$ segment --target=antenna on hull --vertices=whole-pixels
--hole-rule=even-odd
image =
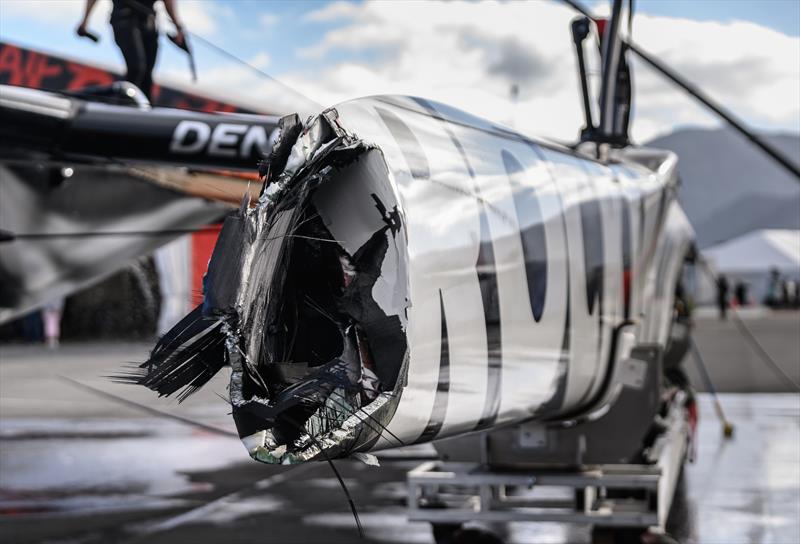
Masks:
[[[630,72],[626,58],[627,46],[620,36],[621,22],[624,16],[624,0],[614,0],[610,19],[593,19],[587,14],[572,21],[571,28],[578,64],[585,121],[580,136],[581,142],[593,142],[598,144],[598,153],[601,154],[601,144],[607,144],[617,148],[629,145],[629,126],[632,94]],[[598,103],[599,116],[598,125],[594,123],[591,106],[592,100],[589,88],[584,48],[584,42],[591,33],[592,22],[594,22],[601,40],[599,46],[602,78]]]
[[[588,132],[585,127],[581,134],[581,141],[590,141],[620,146],[628,145],[628,128],[631,87],[629,70],[625,61],[625,52],[630,51],[652,68],[683,89],[691,96],[703,104],[794,176],[800,183],[800,166],[771,144],[750,129],[730,111],[714,101],[700,89],[662,62],[632,42],[629,35],[627,42],[619,36],[619,25],[621,20],[623,0],[613,0],[611,18],[607,21],[594,18],[588,10],[575,0],[561,0],[588,19],[595,22],[603,37],[602,51],[603,59],[603,81],[600,100],[601,110],[600,126],[592,131],[590,110],[587,109],[589,102],[588,86],[585,82],[586,75],[585,64],[581,62],[582,50],[579,54],[579,68],[581,72],[581,83],[584,96],[584,109],[590,114],[586,115]],[[625,140],[614,141],[614,136],[625,135]],[[608,57],[609,54],[615,56],[617,61]],[[575,39],[575,32],[573,23],[573,39]],[[626,86],[628,97],[624,98]],[[615,48],[614,43],[618,43],[620,48]],[[627,101],[627,110],[623,107]]]

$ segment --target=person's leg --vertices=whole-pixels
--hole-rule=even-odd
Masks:
[[[112,25],[114,33],[115,40],[121,51],[125,60],[127,69],[126,80],[141,88],[144,82],[145,76],[147,69],[147,62],[140,28],[133,20],[127,19]]]
[[[158,48],[158,33],[154,24],[142,30],[142,38],[143,48],[145,55],[145,70],[143,77],[141,88],[149,100],[151,99],[153,79],[153,71],[156,63]]]
[[[61,315],[59,310],[55,308],[47,307],[43,310],[44,318],[44,328],[46,341],[49,348],[54,349],[59,346],[60,332],[60,321]]]

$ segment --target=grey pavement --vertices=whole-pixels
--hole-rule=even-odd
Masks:
[[[724,321],[717,318],[715,312],[699,312],[693,332],[697,346],[707,366],[715,388],[721,392],[793,392],[792,386],[773,369],[759,355],[751,340],[735,324],[732,317]],[[771,358],[796,384],[800,384],[800,311],[761,312],[748,311],[740,313],[741,321]],[[691,382],[698,390],[706,391],[697,370],[696,364],[690,355],[685,363]]]
[[[150,344],[95,343],[66,345],[54,352],[38,346],[0,346],[0,542],[98,543],[103,542],[161,542],[346,543],[358,541],[354,521],[338,483],[325,463],[273,468],[251,461],[238,440],[145,413],[80,389],[59,377],[65,376],[151,407],[233,432],[225,397],[226,375],[218,376],[209,386],[182,404],[158,398],[143,388],[112,383],[105,376],[116,373],[124,362],[144,359]],[[696,461],[686,466],[669,531],[685,543],[719,544],[748,543],[795,544],[800,542],[800,395],[793,393],[725,394],[720,399],[736,430],[732,439],[724,439],[709,396],[700,395],[700,422]],[[431,450],[421,447],[384,455],[379,469],[349,460],[336,462],[357,505],[368,542],[433,543],[430,526],[405,519],[405,473]],[[784,391],[788,387],[751,354],[731,323],[701,316],[697,324],[696,340],[721,391]],[[796,371],[798,347],[797,314],[746,315],[747,325],[787,373]],[[588,543],[589,527],[576,525],[516,523],[496,528],[510,543]]]

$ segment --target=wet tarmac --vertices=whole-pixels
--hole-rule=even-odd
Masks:
[[[747,332],[738,327],[731,311],[727,320],[719,320],[715,309],[704,308],[696,312],[694,338],[717,390],[723,392],[789,392],[796,391],[786,377],[787,376],[796,384],[800,384],[800,311],[780,311],[774,312],[758,307],[737,311]],[[690,358],[685,363],[691,382],[699,390],[704,391],[705,387],[700,377],[695,362]],[[746,335],[748,331],[777,365],[778,369],[773,368],[759,356],[757,347]]]
[[[116,372],[121,362],[142,359],[150,344],[69,344],[54,352],[31,346],[0,346],[0,542],[97,543],[103,542],[284,543],[358,543],[354,519],[330,467],[323,463],[289,467],[272,467],[252,462],[237,439],[150,415],[91,393],[59,377],[65,376],[138,402],[233,432],[225,400],[225,376],[216,377],[210,387],[182,404],[156,399],[143,389],[112,383],[103,376]],[[668,530],[681,542],[711,544],[753,543],[800,544],[800,394],[723,394],[722,403],[736,430],[732,439],[724,439],[709,396],[702,394],[697,461],[687,465]],[[405,515],[405,473],[432,452],[424,446],[385,454],[378,469],[349,459],[336,462],[357,506],[367,543],[433,543],[430,525],[407,522]],[[591,541],[588,526],[520,523],[494,528],[511,543],[579,543]],[[736,335],[714,321],[698,330],[698,342],[714,375],[732,366],[714,353],[727,353]],[[797,335],[761,335],[765,345],[791,373],[800,358],[792,359]],[[753,374],[773,385],[764,368],[746,367],[732,389],[745,387]],[[753,330],[774,330],[757,319]],[[792,322],[780,323],[791,331]]]

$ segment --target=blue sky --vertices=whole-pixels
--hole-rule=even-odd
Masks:
[[[278,51],[285,49],[291,50],[305,43],[310,43],[318,33],[327,31],[333,24],[301,22],[305,13],[319,8],[324,3],[312,1],[250,0],[226,0],[206,3],[210,6],[216,5],[223,9],[208,10],[217,24],[212,32],[202,26],[199,30],[191,25],[191,17],[187,17],[189,30],[197,33],[238,56],[249,60],[257,50]],[[122,58],[114,46],[108,23],[101,8],[111,0],[101,0],[90,20],[89,28],[103,37],[99,46],[73,35],[82,11],[83,0],[57,0],[58,4],[74,4],[73,8],[60,8],[65,14],[71,10],[73,17],[66,16],[56,21],[44,14],[35,16],[27,9],[18,14],[15,8],[21,4],[35,4],[37,0],[0,0],[0,38],[10,41],[106,63],[117,63]],[[201,43],[196,43],[195,48],[201,64],[212,65],[224,61],[223,57]],[[270,71],[281,72],[288,70],[297,60],[291,55],[271,55]],[[183,62],[182,56],[163,42],[159,62],[166,63]],[[187,2],[178,0],[178,13],[186,12]],[[274,22],[266,25],[261,21],[263,17],[276,18]],[[200,7],[205,3],[196,2]]]
[[[560,4],[545,1],[485,3],[379,2],[375,3],[262,0],[178,0],[178,6],[189,29],[280,80],[321,105],[356,96],[388,92],[418,94],[445,101],[502,122],[531,118],[530,130],[561,138],[579,122],[573,55],[567,29],[572,13]],[[756,126],[770,130],[800,131],[800,88],[794,82],[800,60],[800,0],[637,0],[634,37],[642,46],[666,60]],[[121,68],[122,58],[114,45],[107,18],[110,0],[101,0],[89,26],[103,38],[100,45],[76,38],[73,32],[80,17],[83,0],[0,0],[0,39]],[[202,92],[278,104],[286,95],[284,86],[271,90],[252,70],[239,66],[198,40],[194,42]],[[637,129],[644,138],[683,124],[714,125],[713,120],[642,70],[637,73]],[[188,84],[187,60],[168,42],[162,41],[156,76]],[[531,79],[523,86],[519,102],[510,107],[507,92],[513,78]],[[537,79],[503,70],[510,66],[535,72]],[[598,10],[604,2],[584,2]]]
[[[229,8],[234,17],[224,17],[224,31],[203,36],[240,57],[249,59],[254,49],[278,51],[284,48],[294,49],[313,42],[322,34],[336,26],[336,21],[318,22],[304,20],[304,15],[332,2],[315,0],[225,0],[221,4]],[[800,36],[800,0],[635,0],[636,13],[685,18],[700,21],[728,22],[735,20],[750,21],[776,30],[790,36]],[[53,50],[68,51],[74,55],[106,62],[117,62],[120,56],[107,40],[99,47],[83,40],[75,39],[73,32],[78,20],[64,19],[57,26],[45,17],[9,16],[9,6],[18,3],[35,3],[36,0],[0,0],[0,36],[5,39]],[[296,68],[299,61],[308,69],[313,70],[322,62],[311,59],[300,59],[295,55],[273,54],[269,68],[275,73],[282,73]],[[198,43],[198,56],[207,63],[215,63],[224,60],[209,49]],[[92,28],[103,31],[108,26],[97,8],[92,20]],[[180,62],[174,52],[162,47],[162,62]],[[276,18],[275,23],[265,27],[260,22],[263,16]],[[351,52],[348,56],[368,59],[374,57],[374,53],[355,55]],[[61,3],[75,2],[81,7],[83,0],[57,0]],[[339,60],[335,57],[326,60]]]
[[[637,0],[635,3],[637,12],[672,17],[684,17],[700,21],[717,21],[726,22],[734,20],[750,21],[779,31],[790,36],[800,36],[800,1],[795,0]]]

